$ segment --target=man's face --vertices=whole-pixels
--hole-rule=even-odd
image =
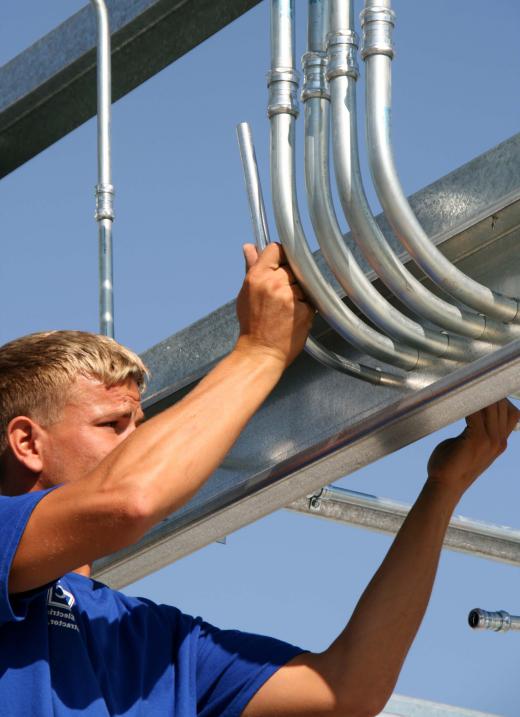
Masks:
[[[73,386],[59,421],[45,428],[42,448],[43,462],[43,469],[40,475],[40,487],[46,487],[77,480],[84,477],[89,473],[144,420],[138,387],[133,380],[109,388],[97,380],[80,377]]]

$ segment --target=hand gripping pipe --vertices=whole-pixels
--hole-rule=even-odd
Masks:
[[[388,334],[421,350],[441,357],[463,360],[468,356],[467,342],[439,331],[430,331],[397,310],[377,291],[358,264],[345,241],[338,223],[331,196],[329,162],[329,130],[330,96],[326,75],[326,51],[330,4],[329,0],[309,0],[308,51],[303,57],[304,79],[302,99],[305,104],[305,174],[308,203],[311,220],[323,254],[338,281],[350,298],[373,323]],[[363,187],[357,182],[357,204],[365,201]],[[364,214],[370,213],[366,206]],[[372,218],[372,225],[378,226]]]
[[[509,322],[520,321],[518,300],[495,292],[467,276],[453,265],[430,240],[420,225],[405,196],[395,166],[391,142],[391,66],[393,55],[392,34],[395,22],[395,15],[391,9],[391,0],[365,0],[365,7],[361,15],[364,38],[362,56],[366,64],[366,106],[367,138],[371,170],[376,191],[387,218],[395,233],[418,265],[436,284],[449,294],[474,309],[500,321]]]
[[[96,13],[98,39],[97,50],[97,123],[98,163],[98,182],[95,189],[96,197],[96,209],[95,218],[98,224],[99,250],[99,307],[100,333],[107,336],[114,337],[113,277],[112,226],[114,218],[113,205],[114,189],[111,178],[111,143],[110,134],[111,112],[111,44],[108,11],[104,0],[91,0]]]
[[[298,84],[298,76],[294,69],[293,0],[271,0],[271,70],[268,77],[269,95],[268,113],[271,126],[271,183],[274,210],[278,233],[291,268],[309,299],[336,331],[360,350],[388,363],[394,364],[407,370],[412,370],[421,362],[417,350],[399,344],[374,330],[348,309],[322,275],[309,249],[300,219],[297,203],[294,170],[295,121],[298,111],[296,95]]]
[[[260,253],[270,242],[269,230],[266,218],[262,189],[259,177],[251,130],[248,122],[242,122],[237,127],[237,135],[242,163],[256,247]],[[390,386],[402,386],[404,382],[402,378],[349,360],[326,348],[310,336],[306,341],[305,348],[306,353],[325,366],[374,384]]]
[[[356,58],[358,39],[354,29],[353,0],[331,0],[330,33],[328,43],[328,59],[327,78],[329,82],[332,110],[332,135],[335,171],[341,203],[353,237],[374,270],[398,299],[415,313],[446,329],[470,338],[497,343],[503,343],[512,339],[511,330],[502,324],[459,308],[438,297],[430,291],[405,268],[388,243],[371,212],[364,188],[360,169],[357,133],[356,84],[359,72]],[[452,345],[456,342],[450,337]]]
[[[488,630],[497,632],[520,631],[520,617],[511,615],[505,611],[489,612],[478,608],[470,611],[468,618],[468,623],[473,629]]]

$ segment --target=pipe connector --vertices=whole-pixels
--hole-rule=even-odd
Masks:
[[[346,30],[330,33],[327,39],[328,57],[326,78],[329,82],[336,77],[347,76],[357,81],[359,75],[359,68],[357,60],[357,52],[359,45],[359,36],[353,31]]]
[[[371,6],[369,5],[361,12],[360,17],[361,24],[363,31],[363,46],[361,52],[362,59],[365,60],[368,56],[376,54],[388,55],[392,60],[394,56],[393,33],[395,25],[395,12],[388,8],[375,5]]]
[[[327,55],[323,52],[310,51],[304,54],[302,60],[302,64],[304,79],[301,97],[302,103],[312,98],[317,98],[330,100],[330,91],[326,76],[327,62]]]
[[[296,118],[299,114],[298,89],[299,87],[299,73],[295,70],[291,68],[274,68],[269,72],[267,76],[269,92],[268,117],[270,118],[277,114],[291,114]]]
[[[115,192],[113,184],[98,184],[95,188],[96,204],[95,219],[98,221],[105,219],[113,221],[114,217],[113,200]]]
[[[520,617],[513,616],[504,611],[489,612],[478,608],[470,611],[468,618],[469,625],[474,629],[489,630],[499,632],[507,632],[511,630],[520,630]]]

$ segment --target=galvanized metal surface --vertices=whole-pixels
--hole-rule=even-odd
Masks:
[[[479,608],[472,609],[468,616],[468,622],[470,627],[477,630],[488,630],[497,632],[520,631],[520,616],[514,616],[503,610],[490,612]]]
[[[295,61],[294,54],[280,52],[279,47],[292,47],[294,27],[292,20],[294,13],[293,0],[271,0],[271,32],[276,38],[272,40],[271,69],[268,76],[269,96],[268,114],[270,119],[270,167],[272,200],[278,235],[292,270],[309,300],[331,326],[347,340],[364,352],[406,370],[415,369],[420,362],[417,350],[396,342],[375,330],[341,302],[329,283],[324,278],[312,255],[301,220],[296,189],[295,166],[295,126],[298,108],[294,101],[287,100],[294,95],[298,80],[294,70]]]
[[[450,374],[451,363],[438,361],[435,373],[424,371],[413,372],[416,385],[402,388],[373,387],[322,367],[303,354],[293,365],[262,409],[258,412],[224,462],[193,501],[148,534],[141,543],[96,564],[96,575],[114,586],[123,586],[274,510],[311,493],[338,478],[428,434],[509,393],[520,385],[520,341],[516,341]],[[517,248],[520,235],[520,136],[515,137],[417,194],[411,200],[444,251],[464,270],[496,288],[519,294],[520,258]],[[145,406],[149,416],[176,402],[214,363],[231,349],[237,333],[233,304],[229,304],[149,350],[143,357],[153,372]],[[361,355],[345,345],[325,326],[316,327],[324,344],[357,361]]]
[[[339,11],[332,13],[333,21],[329,38],[329,71],[332,111],[332,135],[335,172],[342,206],[354,239],[380,278],[410,310],[444,328],[471,338],[499,341],[503,329],[501,324],[490,322],[483,316],[454,305],[444,297],[433,294],[419,282],[400,263],[397,256],[400,252],[390,245],[373,220],[369,204],[366,197],[360,168],[357,135],[357,115],[356,82],[358,76],[356,55],[358,40],[356,34],[352,32],[354,25],[346,25]],[[369,121],[371,125],[376,117],[375,109],[371,105]],[[385,46],[380,35],[376,33],[376,47]],[[336,5],[343,6],[340,0],[333,0],[333,10]],[[386,11],[380,8],[381,14],[385,15]],[[369,152],[373,149],[369,143]]]
[[[391,70],[393,53],[392,44],[392,35],[395,19],[392,10],[379,7],[378,0],[365,0],[365,8],[362,14],[362,23],[364,30],[364,57],[366,64],[366,131],[372,177],[382,207],[396,234],[423,271],[449,294],[476,310],[498,320],[510,322],[518,320],[519,304],[517,299],[492,291],[454,267],[432,244],[414,214],[407,201],[398,176],[394,161],[391,140]]]
[[[403,696],[398,695],[394,695],[390,700],[385,710],[380,717],[500,717],[500,716],[473,710],[466,709]]]
[[[1,68],[0,75],[0,176],[4,176],[93,116],[96,110],[95,58],[96,38],[95,20],[90,7],[85,7]],[[133,0],[126,1],[107,0],[112,32],[113,100],[117,100],[257,4],[259,0]]]
[[[270,242],[270,238],[264,204],[251,130],[247,122],[241,122],[237,128],[237,133],[240,152],[244,173],[246,189],[252,222],[253,234],[258,251],[262,251]],[[400,384],[402,380],[384,372],[352,362],[342,356],[327,349],[312,337],[308,337],[305,346],[306,353],[325,366],[373,383],[391,385]],[[372,286],[367,279],[368,286]]]
[[[332,486],[325,488],[313,495],[300,498],[287,506],[290,510],[390,534],[396,534],[412,506],[382,498]],[[462,516],[454,516],[450,522],[444,542],[444,547],[456,551],[515,565],[520,565],[520,531],[509,527],[495,525],[469,519]]]
[[[112,182],[111,159],[111,35],[106,0],[91,0],[91,4],[96,16],[97,28],[97,132],[98,180],[96,187],[96,208],[95,217],[98,224],[99,288],[99,330],[102,335],[114,337],[113,259],[112,228],[114,217],[113,205],[114,189]]]
[[[433,332],[403,314],[388,302],[372,284],[356,261],[349,248],[343,239],[333,204],[330,183],[329,152],[329,133],[330,95],[325,75],[326,65],[324,56],[328,26],[322,5],[309,2],[309,37],[312,41],[304,58],[304,87],[313,86],[313,92],[303,90],[302,98],[305,102],[305,176],[309,214],[323,255],[338,281],[350,298],[372,323],[392,337],[428,353],[464,360],[467,342],[455,336],[450,337],[438,330]],[[363,217],[365,224],[363,231],[370,231],[372,226],[379,230],[372,216],[362,187],[356,138],[355,122],[353,122],[349,134],[352,157],[347,172],[353,183],[348,194],[351,202],[356,203],[356,214]],[[338,32],[329,36],[331,48],[338,46]],[[349,72],[348,66],[339,64],[343,67],[332,68],[332,74]],[[345,165],[349,163],[349,156],[343,158]],[[344,40],[344,35],[340,34],[341,44]],[[316,29],[322,29],[321,35]]]

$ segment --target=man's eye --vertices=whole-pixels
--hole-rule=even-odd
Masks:
[[[106,422],[98,425],[102,426],[100,427],[107,427],[116,428],[118,424],[118,421],[109,421],[111,422]]]

